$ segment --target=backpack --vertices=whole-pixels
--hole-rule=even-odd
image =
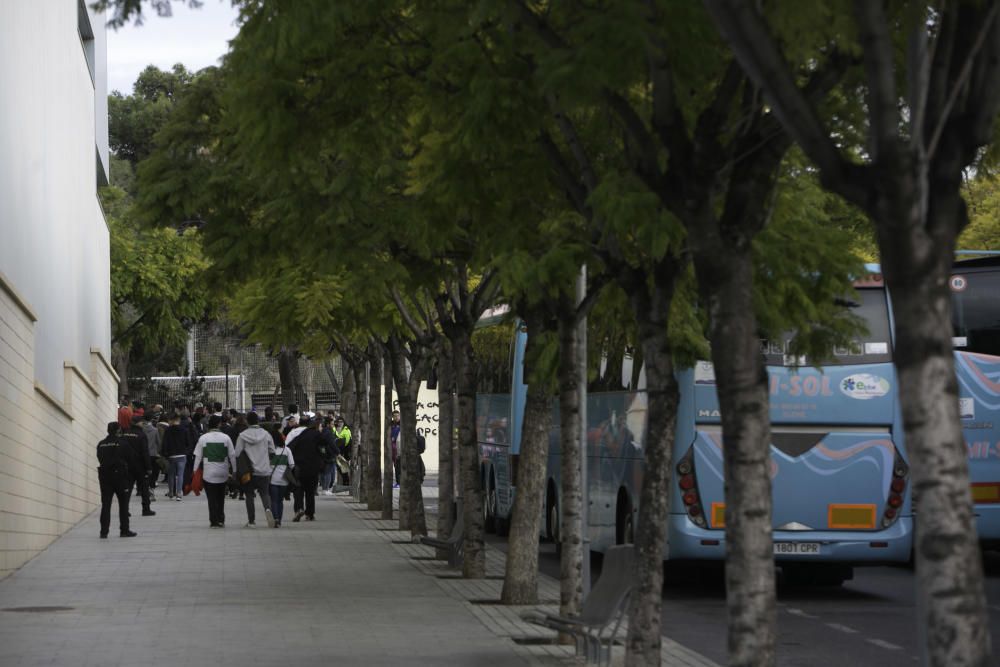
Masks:
[[[418,433],[416,437],[416,446],[418,454],[423,454],[426,448],[426,444],[425,437]]]

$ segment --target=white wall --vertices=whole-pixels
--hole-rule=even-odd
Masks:
[[[78,32],[78,0],[3,0],[0,4],[0,226],[0,269],[25,297],[39,315],[35,330],[35,379],[57,396],[63,393],[63,362],[69,360],[84,368],[90,365],[90,347],[99,347],[107,357],[110,353],[109,254],[108,230],[97,197],[97,120],[95,112],[96,91]],[[100,19],[92,22],[96,45],[104,44],[104,22]],[[103,151],[106,155],[106,117],[102,119],[104,143]],[[98,83],[107,80],[99,71]],[[98,64],[107,60],[99,55]]]
[[[438,438],[439,424],[438,391],[429,389],[423,381],[418,394],[417,419],[417,429],[425,438],[426,448],[422,458],[427,472],[437,473],[439,468],[439,442]],[[398,402],[395,390],[392,391],[393,409],[398,409]],[[381,395],[384,397],[385,386],[383,386]],[[384,432],[380,441],[384,444]]]
[[[92,16],[94,77],[91,73],[80,36],[80,0],[0,0],[0,420],[4,429],[0,451],[0,579],[15,570],[93,510],[99,502],[95,444],[105,433],[105,424],[115,419],[117,377],[110,365],[110,275],[109,232],[97,198],[97,185],[107,161],[107,117],[105,87],[104,18]]]

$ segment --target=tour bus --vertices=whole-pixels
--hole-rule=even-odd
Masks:
[[[836,583],[850,577],[855,564],[908,561],[911,552],[913,517],[908,493],[909,467],[901,436],[893,427],[901,424],[892,359],[892,325],[887,292],[877,266],[869,265],[867,278],[857,282],[853,312],[863,320],[868,330],[817,369],[806,359],[788,355],[788,340],[761,342],[768,366],[772,421],[771,476],[773,492],[774,554],[788,575],[809,574]],[[643,369],[634,369],[627,356],[616,361],[602,360],[601,390],[587,392],[589,535],[593,551],[632,541],[643,474],[647,408]],[[724,485],[721,423],[712,363],[703,361],[677,373],[680,401],[674,449],[667,559],[673,560],[725,560]],[[517,463],[526,390],[522,363],[528,334],[521,325],[511,327],[509,373],[502,381],[495,373],[486,392],[477,395],[477,418],[485,495],[484,511],[487,528],[503,532],[508,524],[517,475]],[[559,540],[560,479],[558,406],[553,407],[543,529],[549,539]]]
[[[952,295],[953,339],[960,396],[960,415],[968,452],[969,469],[977,530],[981,543],[987,548],[1000,548],[1000,256],[994,255],[956,261],[950,281]]]

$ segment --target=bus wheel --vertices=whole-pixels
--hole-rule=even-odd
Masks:
[[[488,533],[493,533],[497,531],[496,524],[496,510],[497,506],[495,482],[491,474],[483,504],[484,530]]]
[[[630,544],[634,543],[634,523],[633,514],[630,501],[627,494],[624,490],[619,492],[616,515],[616,544]]]
[[[555,493],[550,487],[547,498],[546,525],[546,535],[549,540],[554,543],[557,555],[561,553],[561,541],[559,533],[559,512],[558,501]]]

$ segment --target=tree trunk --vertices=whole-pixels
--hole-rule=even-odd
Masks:
[[[355,379],[345,356],[344,363],[348,365],[344,373],[343,392],[340,398],[341,401],[339,414],[344,417],[345,421],[351,420],[355,412],[356,400]]]
[[[458,408],[457,413],[458,445],[463,506],[464,536],[463,578],[484,578],[486,574],[483,511],[483,493],[480,455],[476,431],[475,399],[476,389],[476,373],[470,332],[459,330],[451,338]]]
[[[382,422],[382,413],[380,397],[380,393],[382,382],[382,357],[378,344],[373,341],[369,344],[367,354],[369,371],[368,382],[368,402],[369,412],[367,422],[365,445],[367,465],[365,477],[367,502],[369,511],[378,511],[382,509],[383,498],[381,486],[380,440],[376,435],[380,433]]]
[[[900,194],[877,210],[877,228],[885,278],[891,293],[896,337],[894,354],[906,445],[911,466],[913,503],[916,522],[914,539],[918,597],[930,665],[992,665],[981,556],[975,528],[966,449],[958,407],[958,390],[952,342],[950,276],[956,232],[947,239],[927,235],[927,226],[963,228],[967,213],[959,192],[961,164],[955,164],[951,181],[944,178],[932,184],[927,222],[919,217],[912,188],[899,187]],[[952,223],[940,223],[941,216],[951,216]],[[898,222],[906,220],[906,230]]]
[[[300,410],[308,410],[309,406],[308,396],[303,387],[297,352],[294,348],[288,348],[282,347],[278,355],[279,377],[281,383],[282,397],[284,408],[291,404],[297,404]]]
[[[560,559],[560,616],[575,617],[580,613],[582,602],[582,563],[585,556],[583,549],[583,527],[581,523],[583,503],[581,468],[582,456],[586,455],[581,444],[581,426],[580,421],[581,397],[578,384],[577,367],[584,352],[577,331],[577,325],[572,319],[561,319],[559,330],[560,356],[559,360],[560,386],[559,400],[560,410],[561,491],[558,508],[560,513],[559,517],[548,517],[549,522],[554,520],[559,524],[550,528],[561,546]]]
[[[366,400],[368,395],[366,367],[362,356],[358,355],[351,367],[355,380],[355,404],[354,421],[350,446],[351,450],[352,472],[350,477],[351,495],[360,502],[366,502],[367,498],[363,495],[364,491],[361,480],[366,463],[365,456],[366,449],[364,444],[367,436],[367,411]]]
[[[693,240],[695,262],[700,289],[709,315],[709,335],[722,423],[725,485],[726,575],[729,665],[773,665],[775,661],[775,588],[772,537],[772,497],[770,475],[770,419],[767,374],[759,348],[759,335],[753,307],[753,269],[750,243],[724,244]]]
[[[384,411],[382,428],[383,432],[383,460],[384,464],[383,481],[383,494],[382,519],[389,520],[393,519],[393,495],[394,471],[392,458],[391,435],[392,391],[393,384],[391,359],[389,350],[386,346],[382,361],[384,370],[383,407]]]
[[[528,385],[522,433],[515,499],[513,504],[504,583],[500,599],[503,604],[537,604],[538,550],[539,533],[544,494],[551,416],[552,398],[545,382],[532,378]],[[528,338],[526,354],[526,375],[537,357],[543,318],[527,313],[525,319],[528,330]]]
[[[631,294],[646,369],[648,405],[647,439],[645,445],[645,469],[639,501],[639,511],[635,534],[636,570],[628,617],[628,634],[626,642],[626,666],[659,666],[661,646],[661,613],[664,549],[667,538],[667,522],[670,505],[670,483],[679,394],[668,337],[668,319],[675,277],[671,275],[657,278],[651,295],[644,281],[634,281],[625,290]]]
[[[425,364],[423,351],[414,349],[411,368],[407,374],[407,361],[403,348],[404,343],[395,337],[391,342],[393,374],[398,398],[401,422],[400,443],[401,471],[400,489],[401,501],[399,521],[399,530],[409,530],[412,536],[427,535],[426,521],[422,497],[419,454],[416,449],[416,412],[417,394]],[[401,500],[405,497],[405,505]],[[417,343],[412,343],[416,349]]]
[[[329,361],[323,361],[323,367],[327,375],[339,403],[342,399],[342,386],[340,381],[337,377],[333,364]]]
[[[129,396],[129,386],[128,379],[130,350],[122,348],[119,344],[112,347],[112,357],[115,370],[119,377],[118,394],[118,398]]]
[[[450,535],[456,519],[454,512],[454,467],[453,458],[454,414],[452,396],[454,377],[450,348],[446,340],[440,339],[438,348],[438,379],[439,383],[438,406],[439,411],[438,456],[438,511],[436,531],[439,539],[447,539]],[[436,557],[447,560],[447,550],[439,549]]]

